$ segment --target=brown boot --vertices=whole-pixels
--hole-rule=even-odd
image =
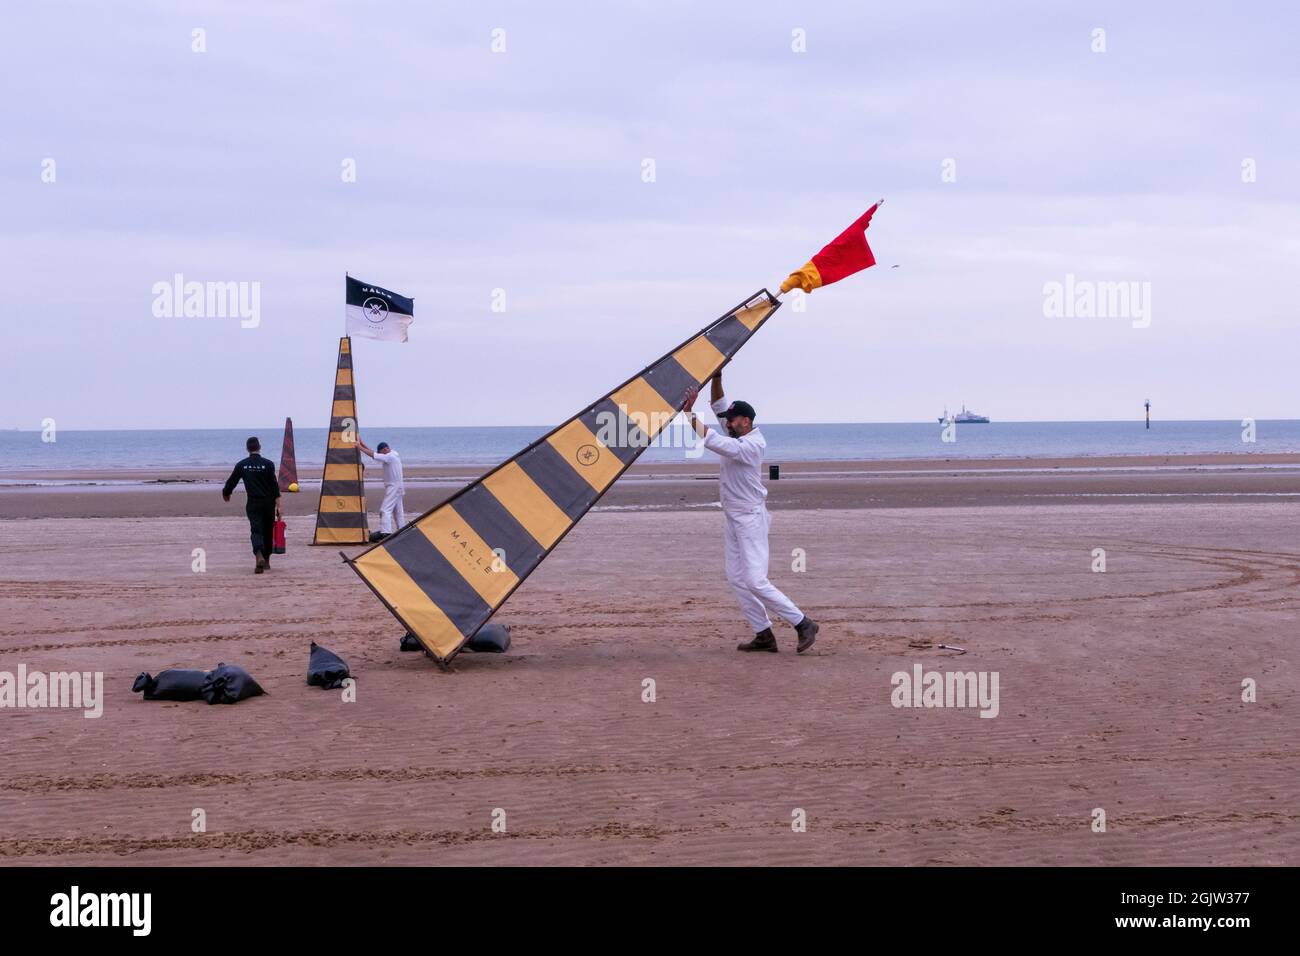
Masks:
[[[255,574],[262,574],[266,569],[267,563],[265,558],[259,553],[256,553],[256,559]]]
[[[739,651],[750,652],[755,651],[778,652],[777,642],[771,628],[767,628],[757,633],[751,641],[739,644],[737,648]]]

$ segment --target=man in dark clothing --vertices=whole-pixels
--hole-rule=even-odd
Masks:
[[[229,503],[233,490],[242,478],[247,495],[246,512],[250,525],[252,547],[256,560],[255,573],[260,574],[269,569],[272,550],[274,522],[279,518],[278,500],[280,494],[274,463],[260,456],[260,443],[258,437],[250,437],[246,443],[249,456],[237,463],[223,489],[223,500]]]

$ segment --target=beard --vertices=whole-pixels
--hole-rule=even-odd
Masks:
[[[740,436],[737,431],[729,422],[726,426],[726,430],[729,436],[733,438],[739,438]]]

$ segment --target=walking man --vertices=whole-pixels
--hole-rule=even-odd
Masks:
[[[768,534],[771,518],[765,503],[767,492],[760,475],[766,442],[762,434],[754,425],[755,409],[745,401],[728,402],[723,393],[721,370],[711,380],[711,406],[727,436],[722,435],[702,424],[691,410],[699,393],[694,386],[688,392],[682,407],[691,425],[704,442],[704,447],[720,456],[720,496],[725,525],[724,551],[727,580],[733,587],[741,610],[755,634],[753,640],[737,645],[740,651],[778,652],[769,612],[784,619],[796,628],[798,654],[811,648],[820,627],[768,580],[769,553]]]
[[[405,525],[403,502],[404,491],[402,465],[399,455],[385,442],[380,442],[373,451],[361,441],[358,435],[357,444],[362,452],[381,463],[383,471],[384,495],[380,509],[380,536],[376,540],[382,539]]]
[[[280,494],[274,463],[260,456],[260,440],[256,437],[249,437],[245,443],[249,456],[236,464],[223,489],[223,500],[229,502],[234,489],[242,478],[246,493],[246,513],[249,521],[251,542],[256,561],[255,574],[269,570],[273,543],[274,522],[280,517],[278,501]]]

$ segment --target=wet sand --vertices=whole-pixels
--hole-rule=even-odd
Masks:
[[[103,670],[107,703],[99,720],[71,710],[1,710],[0,864],[84,863],[241,864],[1289,864],[1300,862],[1295,644],[1300,585],[1295,473],[1250,467],[990,475],[977,469],[865,469],[795,466],[772,489],[772,579],[825,626],[811,654],[794,655],[792,630],[780,628],[781,654],[753,656],[734,652],[747,630],[721,580],[721,518],[709,505],[717,485],[706,479],[655,477],[621,483],[573,532],[497,615],[514,629],[509,654],[458,656],[450,673],[396,647],[401,630],[331,548],[308,548],[314,493],[291,499],[290,548],[268,576],[253,576],[239,501],[223,508],[216,488],[0,489],[0,670]],[[232,707],[142,701],[129,687],[139,670],[214,666],[219,660],[244,665],[270,693]],[[890,675],[913,667],[998,673],[999,716],[983,720],[975,709],[894,709]],[[357,702],[304,684],[311,639],[345,656],[357,677]],[[1258,681],[1258,702],[1241,701],[1242,679]],[[207,833],[190,832],[194,809],[206,811]],[[1090,828],[1097,807],[1107,811],[1107,833]],[[206,550],[206,572],[192,571],[193,548]],[[455,489],[455,482],[413,490],[432,497]],[[1106,549],[1106,573],[1090,570],[1097,547]],[[806,552],[806,571],[791,570],[793,549]],[[806,813],[807,832],[791,831],[795,811]],[[505,833],[491,829],[496,809],[505,811]],[[654,680],[655,701],[643,702],[644,680]],[[69,517],[101,508],[119,517]]]
[[[1108,504],[1171,501],[1230,503],[1265,500],[1300,501],[1300,455],[1253,454],[1114,458],[869,461],[781,463],[779,481],[769,482],[771,510],[800,509],[916,508],[1069,503]],[[220,489],[226,475],[208,469],[161,474],[138,471],[103,473],[5,472],[0,487],[0,518],[45,517],[164,517],[237,516],[243,513],[239,491],[228,505],[221,500]],[[717,463],[687,462],[672,464],[633,465],[596,506],[604,510],[692,510],[713,508],[717,499]],[[433,507],[485,472],[486,467],[407,468],[405,507],[409,518]],[[301,492],[282,497],[284,513],[291,516],[313,516],[319,497],[319,473],[302,470]],[[370,512],[378,511],[383,489],[373,469],[366,483]]]

